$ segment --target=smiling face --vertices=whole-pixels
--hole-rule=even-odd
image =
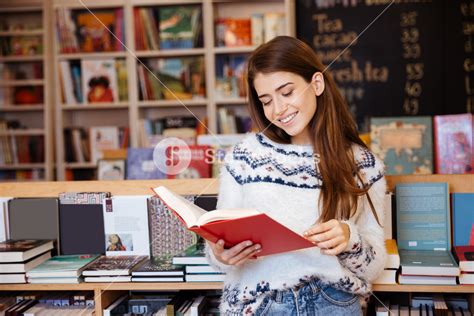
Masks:
[[[317,103],[316,96],[318,96],[324,91],[324,80],[322,74],[318,72],[314,74],[312,82],[308,83],[304,78],[296,74],[289,72],[275,72],[271,73],[257,73],[254,80],[254,86],[259,99],[263,107],[264,113],[266,118],[275,125],[286,132],[291,138],[293,144],[309,144],[310,142],[308,125],[312,119],[317,109]]]

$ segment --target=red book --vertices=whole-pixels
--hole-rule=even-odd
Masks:
[[[167,179],[182,179],[205,178],[211,178],[211,169],[212,165],[209,160],[212,156],[212,149],[210,146],[202,145],[189,145],[185,148],[183,148],[176,146],[166,152],[168,162],[170,162],[169,169],[175,172],[168,172]],[[176,174],[179,169],[179,167],[183,161],[189,161],[188,167],[183,166],[182,171]],[[193,129],[193,139],[195,136],[195,132]],[[173,154],[170,153],[172,149]],[[184,131],[187,128],[183,128]]]
[[[207,211],[199,207],[163,186],[152,189],[161,200],[168,206],[190,231],[194,232],[206,239],[214,243],[221,239],[225,240],[225,247],[229,248],[245,240],[250,240],[255,244],[261,244],[262,250],[256,256],[264,256],[306,248],[314,247],[314,244],[302,236],[276,221],[267,215],[252,209],[235,209]]]
[[[472,246],[455,246],[454,248],[457,259],[459,263],[459,267],[462,273],[463,272],[474,272],[474,245]]]
[[[468,113],[467,114],[447,115],[440,115],[434,116],[434,121],[433,125],[434,133],[435,155],[435,172],[441,174],[457,174],[474,173],[473,134],[473,115]]]

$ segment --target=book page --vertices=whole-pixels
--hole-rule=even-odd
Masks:
[[[239,218],[247,217],[262,214],[256,210],[250,209],[226,209],[224,210],[217,210],[208,212],[200,217],[197,222],[197,226],[201,226],[207,223],[222,220],[229,220]]]
[[[175,193],[163,186],[152,189],[164,203],[173,211],[177,213],[186,224],[188,228],[194,226],[197,222],[199,217],[207,212],[207,211],[197,206],[179,195]]]

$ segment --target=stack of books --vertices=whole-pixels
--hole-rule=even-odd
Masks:
[[[459,263],[460,272],[459,280],[459,284],[469,284],[474,285],[474,246],[456,246],[455,249],[455,253]]]
[[[397,284],[397,279],[396,277],[397,271],[400,266],[400,257],[398,252],[398,248],[395,240],[393,239],[385,240],[385,244],[387,252],[387,259],[385,263],[384,270],[376,281],[374,281],[374,284]]]
[[[397,233],[397,239],[401,262],[401,271],[398,279],[400,284],[449,285],[456,285],[456,278],[460,273],[458,265],[451,253],[451,221],[449,203],[448,183],[405,183],[396,185]]]
[[[26,283],[26,278],[25,273],[35,267],[47,260],[51,257],[51,249],[53,249],[53,240],[8,240],[0,243],[0,283]]]
[[[151,258],[146,260],[135,268],[132,272],[132,282],[184,282],[184,267],[180,265],[176,265],[172,264],[171,259],[163,258]]]
[[[45,262],[29,271],[26,273],[28,283],[80,283],[82,272],[86,267],[89,264],[99,257],[96,255],[65,255],[63,256],[58,256],[51,258]]]
[[[85,268],[82,274],[85,282],[131,282],[131,272],[133,268],[144,261],[148,257],[144,256],[102,256]]]
[[[205,255],[204,245],[200,243],[192,245],[183,252],[173,257],[172,263],[176,265],[181,265],[185,266],[185,278],[186,282],[220,282],[224,281],[225,274],[221,273],[210,266],[208,261]]]

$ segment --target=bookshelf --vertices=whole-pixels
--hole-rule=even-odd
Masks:
[[[49,180],[54,180],[54,146],[53,137],[54,125],[53,121],[52,68],[51,50],[52,32],[50,1],[30,0],[22,0],[13,2],[3,1],[0,5],[0,19],[2,23],[0,30],[0,40],[6,50],[0,53],[0,120],[6,122],[16,122],[17,126],[9,127],[0,131],[0,136],[3,144],[0,171],[2,181]],[[25,149],[25,141],[27,145],[32,142],[37,143],[33,148]],[[32,150],[40,152],[37,156]]]
[[[150,187],[165,185],[182,195],[209,194],[214,194],[218,192],[219,184],[217,179],[195,179],[191,180],[163,180],[123,181],[78,181],[56,182],[42,182],[32,186],[26,183],[0,183],[0,190],[3,196],[26,197],[56,197],[59,193],[67,191],[76,192],[89,191],[89,192],[109,190],[113,195],[150,195]],[[222,283],[203,283],[91,283],[69,284],[6,284],[0,285],[0,291],[73,291],[82,290],[95,292],[95,301],[96,315],[102,315],[102,309],[106,307],[125,292],[132,290],[158,291],[175,290],[214,290],[222,288]],[[448,182],[450,192],[474,192],[474,175],[406,175],[402,176],[387,176],[388,187],[391,191],[397,183],[416,182]],[[467,295],[471,312],[474,312],[474,285],[439,286],[417,285],[374,285],[373,292],[402,293],[458,293]]]
[[[68,170],[80,168],[93,170],[97,164],[93,162],[72,163],[65,160],[66,155],[64,129],[73,127],[112,126],[129,127],[129,147],[140,147],[140,120],[161,118],[172,115],[195,115],[201,120],[207,117],[207,126],[212,133],[218,133],[218,108],[227,107],[238,113],[246,113],[246,97],[221,98],[216,92],[216,59],[220,56],[240,54],[249,54],[256,46],[217,47],[215,19],[230,18],[250,18],[253,13],[279,13],[283,17],[285,28],[282,32],[287,35],[295,35],[294,8],[294,0],[266,0],[256,1],[188,0],[173,1],[163,0],[52,0],[52,16],[56,25],[61,22],[57,11],[66,10],[77,12],[85,10],[85,6],[93,12],[119,9],[123,11],[123,43],[127,46],[120,51],[88,52],[65,52],[60,50],[61,45],[55,36],[52,51],[55,82],[61,82],[61,63],[67,62],[80,64],[82,60],[123,59],[126,66],[128,99],[117,102],[108,102],[91,104],[86,102],[70,103],[63,102],[60,88],[54,89],[55,107],[56,172],[58,180],[66,180]],[[150,62],[175,58],[202,58],[205,70],[201,77],[205,88],[201,95],[188,99],[177,100],[172,98],[150,99],[144,98],[140,86],[141,81],[139,72],[142,61],[146,66]],[[182,5],[198,7],[200,11],[201,31],[202,40],[197,40],[192,47],[158,49],[150,42],[145,48],[140,40],[140,26],[137,26],[137,11],[142,10],[153,12],[165,7]],[[159,15],[155,13],[155,20],[160,20]]]

